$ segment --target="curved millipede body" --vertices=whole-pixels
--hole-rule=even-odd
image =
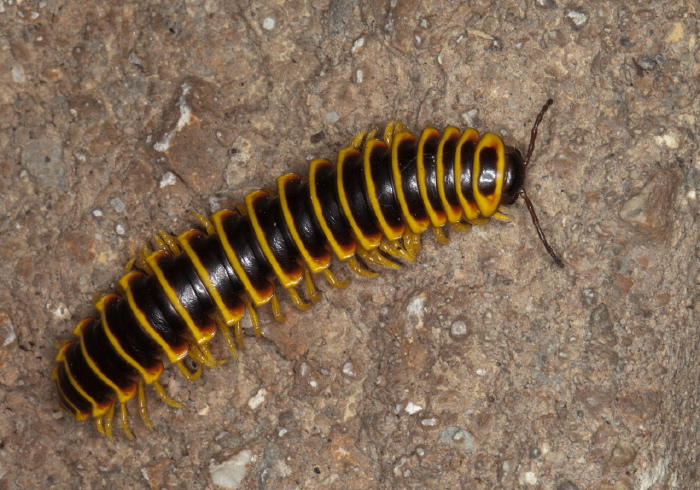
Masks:
[[[553,100],[549,100],[537,117],[526,157],[490,132],[481,136],[472,128],[462,131],[450,126],[442,132],[428,126],[417,138],[400,122],[389,123],[382,137],[361,133],[338,153],[336,165],[325,159],[312,160],[307,181],[292,173],[278,177],[276,195],[265,190],[248,193],[238,211],[222,210],[207,218],[196,214],[204,229],[187,231],[175,238],[161,231],[155,238],[156,251],[145,250],[128,264],[115,293],[105,295],[94,302],[99,316],[82,320],[75,329],[76,338],[62,343],[52,375],[62,408],[80,421],[92,417],[100,433],[112,438],[112,419],[118,404],[123,428],[131,437],[125,403],[136,396],[141,417],[150,428],[145,406],[144,385],[152,384],[160,398],[172,406],[180,406],[166,395],[158,380],[162,372],[164,358],[177,365],[188,380],[198,378],[202,365],[213,367],[218,364],[207,347],[218,329],[235,358],[244,341],[240,321],[248,310],[257,337],[262,335],[255,308],[270,302],[275,319],[283,321],[275,291],[277,283],[287,290],[294,304],[303,310],[311,306],[295,288],[304,281],[308,301],[320,300],[311,275],[322,273],[333,287],[346,286],[328,269],[333,256],[347,263],[352,271],[367,278],[377,275],[366,266],[398,267],[400,261],[413,261],[420,249],[420,235],[430,227],[439,241],[447,240],[443,231],[448,223],[460,231],[491,218],[508,219],[498,210],[523,196],[542,243],[558,265],[564,267],[545,239],[523,185],[541,119]],[[193,373],[181,363],[189,355],[201,366]]]

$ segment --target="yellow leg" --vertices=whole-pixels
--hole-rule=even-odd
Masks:
[[[234,359],[238,360],[238,354],[235,342],[231,334],[229,327],[222,321],[219,325],[222,335],[226,344]],[[234,326],[234,330],[238,326],[238,322]],[[242,337],[241,342],[242,344]]]
[[[148,264],[146,260],[151,253],[148,247],[144,245],[139,253],[135,263],[137,267],[145,272],[150,275],[154,273],[151,268]]]
[[[127,263],[124,268],[124,274],[127,274],[133,270],[135,262],[136,262],[136,258],[131,258]]]
[[[249,312],[255,335],[259,339],[262,335],[261,326],[259,318],[256,311],[251,302],[249,298],[245,298],[244,301]]]
[[[316,288],[314,284],[310,273],[308,269],[305,269],[304,276],[307,294],[308,294],[309,298],[312,302],[319,302],[322,298],[322,294]]]
[[[155,381],[154,386],[156,393],[161,400],[167,404],[175,408],[182,408],[182,404],[179,403],[172,399],[166,394],[164,389],[159,382]]]
[[[308,303],[303,300],[298,293],[293,287],[287,288],[289,294],[292,301],[297,308],[303,311],[307,310],[311,307],[311,303]]]
[[[139,382],[138,389],[138,394],[137,399],[139,415],[144,423],[149,429],[154,430],[154,429],[148,417],[146,400],[144,391],[143,386],[143,382]]]
[[[391,147],[393,140],[396,135],[400,133],[407,132],[408,128],[399,120],[391,120],[385,129],[383,140],[390,147]]]
[[[166,247],[166,251],[169,251],[175,255],[179,255],[181,252],[177,239],[173,236],[168,234],[162,229],[158,229],[159,238],[160,237],[164,243]]]
[[[498,211],[496,211],[492,217],[497,220],[502,221],[507,221],[505,222],[511,221],[511,218],[507,215]]]
[[[406,229],[403,236],[404,249],[408,252],[411,257],[411,261],[415,260],[420,250],[421,243],[421,239],[419,234],[412,233],[410,230]]]
[[[341,281],[334,275],[330,269],[324,269],[323,273],[328,283],[333,287],[341,289],[346,287],[350,284],[350,280]]]
[[[367,133],[366,131],[363,131],[354,136],[348,146],[351,148],[360,149],[364,140]]]
[[[130,429],[128,422],[128,413],[125,404],[120,404],[120,415],[122,427],[128,438],[133,440],[134,436]],[[111,433],[111,428],[110,431]]]
[[[215,228],[209,219],[203,215],[199,214],[200,213],[193,212],[192,214],[203,226],[207,235],[211,235],[215,233]]]
[[[402,244],[397,241],[389,241],[383,240],[380,244],[379,249],[385,253],[393,257],[399,258],[408,261],[413,261],[414,257],[404,248]]]
[[[95,428],[99,431],[102,436],[106,436],[104,428],[102,419],[104,418],[102,417],[96,417],[95,419],[94,417],[94,422]]]
[[[285,317],[281,310],[277,296],[276,292],[272,295],[271,304],[273,315],[276,321],[281,323],[285,321]]]
[[[432,228],[434,234],[439,243],[443,244],[447,244],[449,241],[442,228]]]
[[[365,269],[361,267],[353,256],[346,261],[350,269],[355,273],[363,277],[372,278],[377,277],[380,273]]]
[[[237,211],[239,215],[243,216],[247,214],[247,210],[245,204],[243,203],[237,202],[239,203],[235,203],[233,207]]]
[[[202,365],[212,368],[217,367],[218,364],[211,353],[206,346],[206,344],[199,345],[195,345],[191,347],[188,354],[197,362]]]
[[[357,248],[357,252],[363,260],[367,263],[394,269],[398,269],[400,268],[399,264],[393,262],[381,254],[378,249],[376,249],[369,251],[366,250],[358,244]]]
[[[472,226],[468,223],[456,222],[457,223],[453,223],[453,227],[458,231],[463,232],[469,231],[471,227]]]
[[[104,417],[104,433],[110,441],[114,441],[113,437],[112,426],[113,416],[114,418],[115,407],[114,403],[113,403]]]
[[[182,362],[178,362],[174,364],[176,364],[180,371],[183,376],[189,381],[194,381],[198,380],[201,375],[202,371],[201,365],[198,365],[196,371],[193,373],[188,370],[183,364]]]

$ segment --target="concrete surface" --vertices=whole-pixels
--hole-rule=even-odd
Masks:
[[[700,54],[697,1],[573,2],[558,0],[450,2],[336,0],[139,2],[5,1],[0,1],[0,489],[49,488],[220,488],[224,477],[240,479],[242,488],[427,489],[693,489],[698,479],[698,312],[698,230]],[[168,393],[185,404],[183,409],[170,408],[148,393],[153,432],[148,431],[131,409],[135,442],[117,430],[114,444],[59,411],[49,378],[56,346],[91,309],[93,293],[112,289],[124,266],[157,227],[179,233],[194,225],[189,211],[213,212],[289,171],[304,173],[310,157],[332,157],[356,132],[400,118],[414,129],[452,124],[500,132],[508,143],[525,149],[535,115],[548,96],[556,102],[545,119],[527,186],[547,235],[568,266],[559,271],[542,248],[522,202],[511,208],[512,222],[479,227],[441,247],[427,234],[418,263],[336,291],[321,283],[325,299],[308,313],[297,312],[286,298],[287,322],[275,325],[268,310],[262,312],[266,340],[248,339],[245,355],[189,384],[172,368],[162,377]],[[339,276],[350,277],[346,267],[335,266]]]

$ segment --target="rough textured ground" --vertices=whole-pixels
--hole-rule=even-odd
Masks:
[[[217,465],[231,460],[245,462],[243,488],[374,488],[692,489],[699,477],[698,230],[700,55],[697,2],[669,0],[570,3],[559,0],[449,2],[336,0],[143,2],[3,1],[0,11],[0,488],[216,488]],[[508,143],[525,148],[534,116],[548,96],[557,100],[544,122],[527,186],[547,235],[568,265],[559,271],[543,250],[522,201],[509,211],[514,220],[456,234],[446,247],[426,235],[419,263],[336,291],[322,283],[325,299],[310,312],[299,312],[285,299],[288,322],[275,325],[267,309],[262,312],[266,340],[249,339],[244,356],[190,384],[169,368],[162,381],[185,408],[173,409],[147,394],[155,432],[149,432],[131,411],[136,441],[127,440],[118,428],[114,444],[58,411],[50,380],[56,342],[69,336],[75,324],[90,312],[94,291],[110,291],[127,261],[158,227],[178,233],[194,225],[188,211],[214,212],[289,171],[304,173],[310,157],[330,157],[358,131],[400,118],[413,128],[453,124],[500,132]]]

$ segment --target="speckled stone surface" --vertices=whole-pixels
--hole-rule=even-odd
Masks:
[[[0,475],[0,489],[49,488],[222,488],[226,472],[244,488],[423,489],[694,489],[699,476],[698,233],[700,54],[697,1],[565,2],[561,0],[450,2],[333,0],[136,2],[18,1],[0,0]],[[507,143],[525,149],[536,113],[549,96],[556,102],[544,120],[527,185],[545,232],[568,266],[559,271],[542,248],[522,201],[508,210],[513,219],[455,234],[444,247],[427,234],[417,263],[373,279],[355,279],[349,288],[337,291],[318,281],[325,298],[304,314],[283,299],[287,322],[276,324],[267,308],[261,311],[265,339],[249,338],[240,362],[230,362],[190,384],[173,368],[162,379],[168,393],[185,406],[174,410],[147,392],[154,433],[146,429],[130,404],[134,442],[117,430],[114,443],[59,411],[50,378],[56,346],[91,309],[93,293],[111,291],[125,264],[159,227],[177,234],[195,225],[189,211],[212,213],[289,172],[305,173],[310,158],[332,157],[357,132],[400,118],[415,130],[452,124],[499,132]],[[351,273],[339,263],[334,270],[346,279]],[[226,348],[215,342],[214,353],[225,358]]]

